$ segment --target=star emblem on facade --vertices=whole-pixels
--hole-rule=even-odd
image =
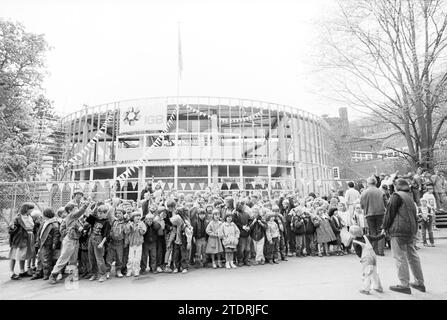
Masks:
[[[133,126],[140,118],[140,114],[139,116],[140,111],[137,109],[133,107],[130,107],[126,112],[124,116],[124,123],[129,124],[127,125]]]

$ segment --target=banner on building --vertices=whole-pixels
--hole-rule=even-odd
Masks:
[[[128,132],[143,131],[149,130],[154,131],[166,129],[167,123],[167,104],[163,101],[131,101],[120,103],[120,134]]]

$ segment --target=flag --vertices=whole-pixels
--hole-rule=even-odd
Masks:
[[[183,68],[182,52],[181,43],[180,26],[180,22],[178,25],[178,69],[179,77],[181,80],[181,76]]]

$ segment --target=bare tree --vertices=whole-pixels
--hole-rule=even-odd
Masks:
[[[334,68],[330,81],[336,98],[347,103],[354,108],[372,113],[383,122],[389,123],[398,133],[404,137],[408,146],[408,151],[399,150],[409,161],[413,167],[420,166],[430,169],[434,166],[433,156],[440,133],[447,119],[447,0],[359,0],[353,1],[339,0],[340,16],[326,25],[323,67]]]

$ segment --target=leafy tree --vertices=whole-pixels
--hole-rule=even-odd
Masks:
[[[4,20],[0,20],[0,137],[0,181],[26,181],[32,179],[38,170],[38,166],[33,155],[35,151],[35,140],[32,135],[35,117],[47,112],[50,105],[47,100],[43,97],[41,85],[45,72],[45,55],[49,47],[43,36],[26,31],[22,24]]]
[[[335,98],[358,110],[362,110],[374,114],[380,122],[390,124],[394,129],[396,134],[405,138],[408,150],[404,151],[395,149],[405,157],[413,167],[420,166],[431,169],[435,166],[434,154],[447,117],[447,6],[446,0],[359,0],[353,1],[339,0],[341,15],[335,20],[328,23],[325,31],[323,67],[332,69],[330,79]]]

